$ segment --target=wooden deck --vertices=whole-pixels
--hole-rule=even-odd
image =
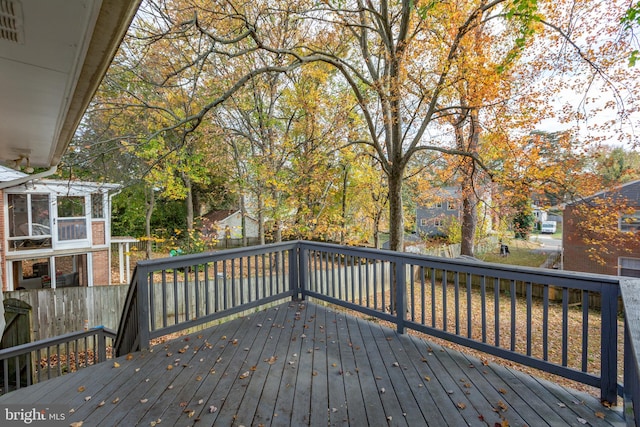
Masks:
[[[69,407],[68,423],[83,421],[83,426],[173,426],[235,426],[290,425],[419,426],[424,425],[525,426],[624,426],[620,409],[606,409],[595,398],[495,364],[484,365],[481,361],[409,335],[401,335],[372,321],[357,318],[311,303],[291,303],[274,307],[156,346],[151,350],[126,356],[1,396],[0,405],[47,403]]]

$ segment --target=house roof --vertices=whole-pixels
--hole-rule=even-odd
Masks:
[[[239,211],[237,209],[235,210],[219,210],[211,211],[203,216],[203,218],[205,218],[214,223],[220,221],[222,221],[228,218]]]
[[[634,201],[640,203],[640,180],[634,180],[636,181],[631,181],[624,184],[601,191],[585,198],[568,203],[568,205],[573,205],[599,198],[609,197],[618,198],[630,201]]]
[[[240,214],[240,211],[237,209],[233,210],[215,210],[208,213],[202,216],[213,223],[225,220],[237,213]],[[258,221],[254,218],[247,215],[246,214],[245,218],[251,221]]]
[[[87,181],[69,180],[61,180],[39,179],[35,177],[28,180],[29,184],[38,187],[45,187],[51,192],[81,194],[89,194],[104,190],[109,191],[117,190],[123,187],[119,184],[91,182]],[[26,189],[26,182],[23,180],[30,177],[30,175],[14,170],[5,166],[0,165],[0,187],[1,188]],[[7,185],[1,185],[3,182]]]
[[[58,165],[89,103],[108,68],[140,4],[139,0],[2,0],[0,7],[0,91],[0,162],[17,167],[18,159],[22,166],[39,167],[53,167]]]

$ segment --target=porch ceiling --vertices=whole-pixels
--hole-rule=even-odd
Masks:
[[[31,166],[48,167],[58,165],[91,99],[103,77],[138,7],[141,0],[4,0],[0,4],[0,98],[0,162],[12,166],[13,161],[21,157],[29,158]]]

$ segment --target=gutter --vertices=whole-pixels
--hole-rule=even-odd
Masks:
[[[58,170],[56,165],[49,167],[51,168],[46,171],[9,181],[4,182],[0,182],[0,190],[20,185],[25,183],[29,181],[35,180],[47,177],[54,174]]]

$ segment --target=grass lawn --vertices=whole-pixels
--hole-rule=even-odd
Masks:
[[[544,263],[547,258],[548,254],[537,250],[540,246],[532,242],[521,240],[511,239],[505,242],[509,247],[510,254],[506,256],[501,256],[497,247],[495,252],[489,252],[482,254],[478,254],[477,257],[482,260],[487,262],[534,267],[539,267]]]

